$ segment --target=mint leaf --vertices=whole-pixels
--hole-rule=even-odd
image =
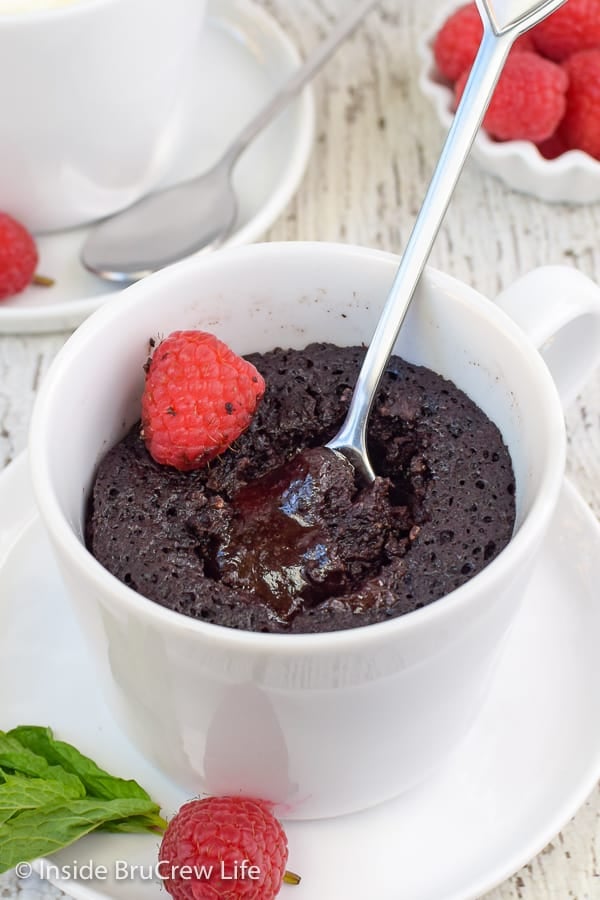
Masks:
[[[19,773],[33,777],[56,780],[75,788],[82,783],[77,776],[67,771],[61,766],[49,765],[45,759],[20,743],[17,739],[7,733],[0,731],[0,769],[14,773]]]
[[[37,726],[18,726],[7,733],[7,737],[18,742],[22,747],[45,760],[47,764],[60,766],[67,772],[77,776],[84,785],[89,796],[107,800],[122,798],[134,798],[150,800],[149,794],[134,780],[126,780],[109,774],[70,744],[55,739],[50,728]]]
[[[111,821],[146,815],[156,810],[156,805],[146,800],[131,798],[123,798],[106,801],[91,798],[75,800],[57,805],[50,804],[22,812],[0,825],[0,874],[12,868],[20,861],[29,861],[54,852],[67,846],[102,825]]]
[[[162,835],[166,828],[168,823],[164,818],[157,813],[149,813],[143,816],[130,816],[121,820],[116,820],[105,823],[97,828],[100,831],[118,833],[129,833],[154,832]]]
[[[163,832],[168,824],[160,815],[160,808],[137,782],[112,776],[68,743],[56,740],[50,728],[35,726],[20,726],[6,733],[0,731],[0,874],[21,861],[27,861],[63,848],[94,829],[118,832]]]
[[[45,776],[49,767],[46,760],[20,743],[17,739],[4,732],[0,731],[0,767],[32,776],[41,777]]]
[[[34,778],[18,774],[10,774],[3,771],[3,782],[0,786],[0,824],[22,811],[50,804],[55,805],[71,800],[82,799],[85,795],[85,788],[80,781],[72,776],[70,782],[65,782],[55,779]]]

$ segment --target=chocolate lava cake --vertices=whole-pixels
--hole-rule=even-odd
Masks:
[[[247,357],[263,375],[268,388],[250,427],[228,451],[201,470],[186,473],[155,463],[146,451],[138,423],[100,462],[89,501],[86,531],[87,548],[112,574],[150,600],[204,621],[240,629],[286,633],[330,631],[371,624],[410,612],[442,597],[478,573],[502,550],[512,535],[515,517],[515,483],[510,457],[497,427],[462,391],[430,370],[391,358],[369,421],[369,452],[378,478],[366,486],[343,458],[321,447],[336,433],[345,415],[365,350],[361,347],[340,348],[329,344],[313,344],[301,351],[280,349]]]

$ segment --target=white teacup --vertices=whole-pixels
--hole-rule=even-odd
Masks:
[[[86,499],[98,460],[137,419],[149,338],[185,327],[214,331],[240,353],[328,340],[341,344],[368,342],[397,266],[396,256],[340,244],[257,244],[187,261],[136,284],[87,320],[60,352],[43,385],[33,415],[30,451],[35,494],[104,688],[120,723],[143,753],[192,794],[241,792],[274,800],[283,816],[299,818],[322,817],[358,810],[394,796],[427,776],[448,757],[472,724],[483,702],[506,634],[518,608],[544,534],[552,517],[563,477],[565,437],[562,406],[552,377],[532,342],[505,312],[464,284],[431,269],[425,273],[398,341],[398,352],[412,362],[426,365],[454,381],[498,424],[511,453],[516,477],[517,523],[512,541],[481,573],[443,599],[403,617],[347,631],[309,635],[253,634],[195,621],[146,600],[108,573],[86,550],[82,540]],[[576,270],[558,267],[536,270],[506,292],[499,301],[533,332],[567,400],[600,360],[600,290]]]
[[[177,103],[188,67],[193,58],[204,16],[205,0],[72,0],[65,4],[46,0],[48,8],[39,8],[39,2],[24,0],[0,10],[0,209],[12,214],[34,232],[65,228],[106,216],[134,202],[157,182],[169,160],[170,144],[169,124],[176,114]]]

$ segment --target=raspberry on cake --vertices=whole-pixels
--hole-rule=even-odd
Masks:
[[[254,366],[239,356],[212,334],[201,331],[176,331],[158,345],[147,366],[145,386],[142,401],[142,433],[149,452],[157,462],[185,471],[200,468],[227,449],[249,425],[265,390],[264,380]]]

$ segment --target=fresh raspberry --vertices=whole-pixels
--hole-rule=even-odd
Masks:
[[[157,462],[185,471],[202,467],[211,459],[225,451],[248,426],[265,389],[264,380],[253,365],[237,355],[225,344],[213,335],[202,331],[176,331],[159,344],[147,366],[146,379],[142,400],[142,433],[149,452]]]
[[[470,69],[480,44],[483,32],[483,25],[475,3],[470,3],[461,7],[448,18],[437,34],[433,47],[433,52],[437,67],[442,76],[452,83],[459,78],[465,70]]]
[[[570,0],[533,28],[531,33],[535,46],[541,54],[555,61],[562,61],[575,52],[594,47],[600,47],[600,3],[596,0]]]
[[[33,239],[25,227],[6,213],[0,213],[0,300],[21,292],[30,284],[38,262],[38,253]]]
[[[473,2],[461,7],[450,16],[436,35],[433,47],[434,56],[439,73],[448,81],[454,83],[466,70],[470,70],[478,50],[483,34],[483,24],[475,3]],[[526,33],[515,41],[511,53],[534,49],[531,37]]]
[[[511,52],[519,51],[520,52],[526,51],[535,52],[536,48],[530,30],[519,37],[514,43]]]
[[[559,130],[552,135],[547,139],[537,144],[537,148],[542,156],[546,159],[550,160],[559,157],[569,149],[561,135]]]
[[[568,78],[561,67],[535,53],[524,51],[508,57],[482,124],[490,135],[498,140],[528,140],[538,143],[550,137],[556,129],[565,111]],[[462,95],[468,74],[464,73],[455,85],[456,104]]]
[[[579,149],[600,160],[600,49],[590,49],[576,53],[563,63],[563,67],[569,79],[569,85],[567,93],[567,108],[559,129],[560,134],[568,149]]]
[[[279,892],[284,877],[288,854],[287,838],[283,829],[265,802],[241,797],[212,797],[186,803],[169,823],[159,850],[159,870],[166,891],[176,900],[273,900]],[[247,864],[241,869],[243,860]]]

